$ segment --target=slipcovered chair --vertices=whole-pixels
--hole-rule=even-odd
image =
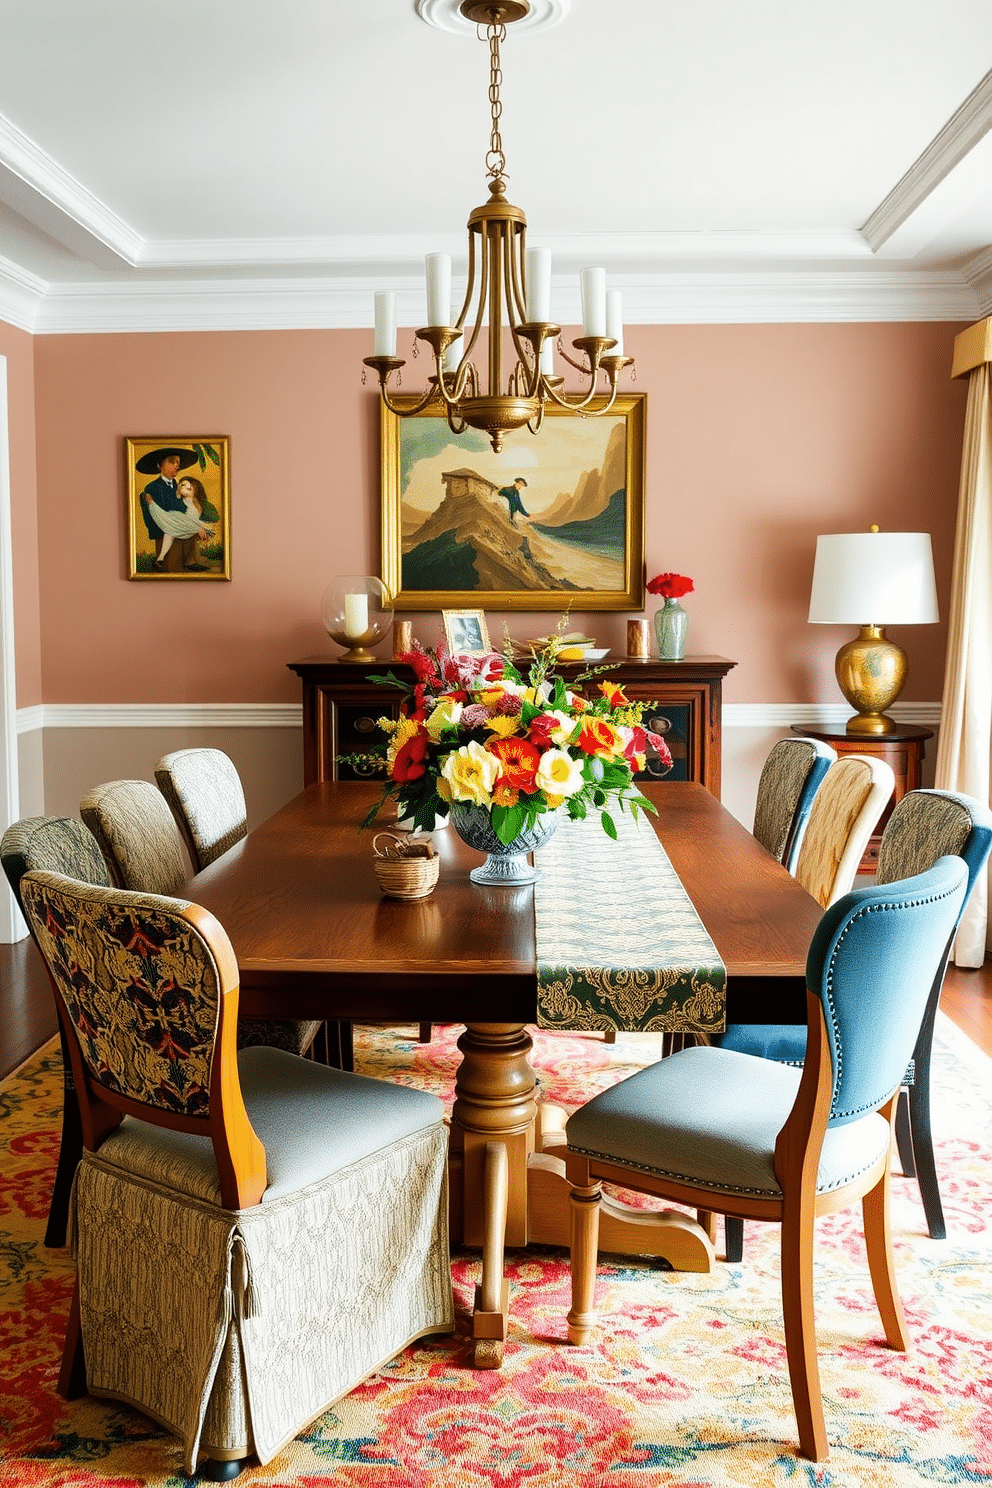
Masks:
[[[190,877],[183,841],[170,810],[161,792],[147,780],[116,780],[94,788],[81,800],[80,815],[100,846],[113,885],[139,892],[174,896]],[[300,1055],[310,1049],[323,1026],[319,1020],[242,1019],[237,1033],[240,1048],[256,1044],[273,1045]]]
[[[806,827],[795,859],[794,876],[825,909],[851,888],[867,845],[884,809],[893,795],[895,780],[891,767],[882,760],[851,753],[831,763],[813,800]]]
[[[909,1341],[896,1286],[889,1226],[889,1164],[899,1090],[948,941],[963,904],[968,872],[959,857],[944,857],[928,872],[892,885],[852,891],[826,911],[813,937],[807,962],[807,1056],[802,1069],[712,1046],[687,1048],[601,1093],[570,1117],[566,1125],[566,1171],[571,1184],[572,1307],[568,1315],[569,1341],[583,1345],[593,1329],[600,1186],[603,1181],[647,1192],[704,1211],[779,1222],[786,1349],[802,1454],[817,1462],[829,1455],[817,1365],[813,1301],[814,1218],[862,1199],[870,1275],[887,1342],[892,1349],[905,1350]]]
[[[235,1049],[239,972],[229,939],[212,915],[185,900],[88,885],[56,874],[31,872],[21,879],[24,908],[53,978],[79,1095],[85,1148],[74,1188],[73,1217],[77,1275],[58,1389],[66,1399],[83,1391],[128,1401],[179,1436],[187,1475],[206,1454],[206,1476],[233,1476],[252,1454],[264,1465],[312,1420],[414,1339],[454,1325],[447,1233],[446,1138],[442,1103],[430,1094],[328,1068],[276,1048]]]
[[[83,823],[71,818],[34,817],[20,820],[9,827],[0,841],[0,861],[19,906],[23,909],[20,886],[23,875],[32,870],[59,872],[81,881],[106,887],[110,882],[108,871],[96,840]],[[58,1160],[44,1240],[46,1246],[56,1248],[65,1245],[72,1181],[82,1153],[82,1137],[77,1096],[65,1037],[60,1021],[58,1025],[63,1066],[63,1111]]]
[[[966,795],[936,790],[918,790],[908,793],[895,806],[882,835],[875,883],[890,884],[925,870],[947,853],[963,858],[969,875],[966,901],[992,849],[992,813],[977,800]],[[929,1234],[936,1239],[946,1238],[946,1230],[936,1170],[930,1119],[930,1066],[935,1021],[953,936],[953,930],[932,986],[916,1047],[904,1078],[896,1126],[900,1158],[904,1173],[918,1178]],[[806,1030],[802,1025],[733,1025],[710,1041],[740,1051],[801,1066],[805,1055]],[[740,1261],[743,1243],[742,1224],[728,1218],[726,1238],[727,1260]]]
[[[837,758],[836,751],[821,741],[808,738],[790,737],[777,742],[768,754],[759,779],[753,827],[753,836],[792,873],[795,863],[816,793],[830,766]]]

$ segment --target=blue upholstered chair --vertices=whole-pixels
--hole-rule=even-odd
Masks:
[[[79,812],[98,843],[114,885],[137,892],[174,896],[190,877],[183,839],[164,796],[151,782],[140,780],[117,780],[97,786],[82,799]],[[239,1027],[239,1047],[255,1044],[273,1045],[299,1055],[311,1049],[324,1054],[317,1036],[323,1026],[320,1020],[243,1019]]]
[[[34,870],[58,872],[92,885],[109,886],[109,873],[96,840],[84,824],[72,818],[35,817],[20,820],[9,827],[0,841],[0,861],[19,905],[23,909],[20,884],[24,873]],[[59,1021],[59,1029],[63,1066],[63,1107],[59,1154],[44,1241],[48,1247],[62,1247],[65,1243],[72,1181],[82,1153],[82,1137],[77,1096],[64,1033]]]
[[[793,736],[779,741],[768,754],[759,780],[754,817],[753,836],[792,873],[795,869],[795,863],[816,793],[829,767],[837,758],[836,752],[827,744],[818,740]]]
[[[816,1358],[813,1294],[813,1226],[816,1216],[862,1200],[870,1275],[887,1342],[902,1351],[909,1343],[895,1280],[889,1232],[889,1163],[898,1094],[950,936],[963,904],[968,872],[959,857],[944,857],[927,873],[887,886],[852,891],[826,911],[814,936],[807,962],[807,1046],[803,1069],[711,1046],[690,1048],[658,1062],[597,1096],[568,1119],[566,1165],[572,1192],[572,1306],[568,1316],[570,1342],[585,1344],[595,1324],[594,1300],[599,1208],[602,1181],[637,1189],[704,1211],[779,1222],[786,1348],[802,1454],[818,1462],[829,1454]]]
[[[908,793],[896,804],[884,830],[880,846],[876,883],[886,884],[907,878],[932,866],[941,857],[951,853],[964,859],[968,874],[968,895],[988,858],[992,844],[992,812],[971,796],[935,790],[919,790]],[[930,1118],[930,1066],[935,1020],[953,935],[953,930],[935,976],[912,1060],[907,1070],[896,1124],[900,1157],[905,1174],[918,1177],[930,1237],[945,1238],[946,1231],[935,1164]],[[806,1030],[802,1025],[731,1025],[723,1034],[711,1036],[712,1044],[801,1066],[805,1055]],[[726,1229],[727,1261],[739,1261],[742,1256],[742,1224],[728,1218]]]
[[[133,1404],[180,1437],[187,1476],[205,1452],[210,1477],[232,1476],[252,1453],[263,1466],[311,1421],[415,1338],[452,1329],[453,1309],[447,1235],[447,1138],[442,1101],[427,1093],[332,1069],[275,1047],[236,1048],[238,968],[229,939],[212,914],[182,900],[90,885],[60,875],[30,872],[21,881],[25,913],[52,977],[79,1096],[84,1146],[73,1195],[77,1276],[58,1387],[65,1399],[88,1390]]]

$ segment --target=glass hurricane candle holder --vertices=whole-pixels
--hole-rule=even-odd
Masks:
[[[338,659],[348,662],[363,662],[376,659],[370,649],[384,638],[392,622],[392,604],[388,591],[376,576],[358,576],[342,576],[334,579],[325,591],[321,606],[321,619],[328,634],[335,643],[344,648],[344,654]]]

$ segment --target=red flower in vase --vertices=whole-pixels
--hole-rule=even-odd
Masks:
[[[667,599],[680,598],[694,590],[694,584],[691,578],[670,572],[660,574],[649,580],[646,587],[649,593],[662,596]]]

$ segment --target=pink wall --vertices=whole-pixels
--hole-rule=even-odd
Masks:
[[[320,596],[334,574],[379,570],[377,402],[360,378],[369,331],[43,336],[35,341],[43,697],[47,703],[295,701],[299,685],[285,663],[315,652],[336,652],[318,622]],[[942,614],[946,614],[965,396],[949,374],[955,324],[632,327],[627,348],[638,359],[635,389],[648,393],[646,558],[648,575],[668,567],[694,576],[689,650],[736,658],[724,695],[731,702],[839,701],[831,659],[848,632],[806,624],[806,609],[815,535],[869,526],[933,533]],[[232,441],[232,582],[194,584],[127,581],[124,436],[228,434]],[[907,701],[940,700],[945,632],[942,625],[895,632],[911,654]],[[573,614],[604,644],[622,645],[624,617]],[[549,616],[514,615],[509,623],[517,636],[548,628]],[[414,635],[434,641],[438,617],[415,615]]]
[[[32,336],[0,321],[0,356],[6,359],[7,371],[13,572],[14,576],[16,700],[19,707],[34,706],[42,702],[41,641],[39,606],[39,573],[37,517],[36,422],[35,414],[34,345]]]

